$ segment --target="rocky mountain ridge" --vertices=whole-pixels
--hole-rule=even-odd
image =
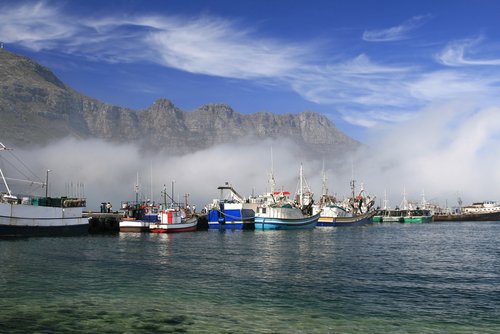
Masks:
[[[142,147],[178,154],[206,149],[214,145],[237,141],[244,138],[265,139],[290,139],[306,152],[327,155],[357,149],[361,144],[336,129],[333,123],[322,115],[311,112],[305,112],[298,114],[276,114],[265,112],[259,112],[252,114],[240,114],[225,104],[206,104],[195,110],[187,112],[180,109],[167,99],[160,99],[147,109],[135,110],[114,106],[80,94],[57,78],[50,70],[26,57],[14,54],[4,49],[0,49],[0,75],[3,79],[0,85],[0,131],[2,135],[1,141],[17,146],[49,143],[65,137],[90,138],[100,138],[107,141],[138,144]]]

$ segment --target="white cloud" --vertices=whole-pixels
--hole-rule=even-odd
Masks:
[[[362,110],[364,111],[346,109],[340,108],[342,109],[336,110],[340,113],[343,120],[349,123],[367,128],[371,128],[377,126],[382,126],[385,124],[396,124],[404,122],[415,117],[414,113],[410,112],[406,112],[403,110],[395,109],[397,110],[385,109],[376,109]]]
[[[492,89],[498,81],[496,77],[490,77],[486,75],[481,75],[472,73],[445,70],[426,73],[408,85],[412,95],[421,100],[431,101],[460,98],[467,95],[473,98],[478,99],[492,93]]]
[[[496,66],[500,65],[500,58],[484,59],[477,59],[467,58],[466,54],[468,50],[478,45],[483,38],[479,36],[479,38],[454,41],[448,44],[440,53],[436,55],[436,59],[443,65],[456,67],[463,66]]]
[[[465,98],[445,103],[432,105],[410,119],[394,124],[387,123],[383,126],[372,128],[369,141],[371,145],[371,155],[365,155],[362,173],[370,182],[371,190],[380,196],[387,189],[391,207],[400,204],[404,187],[410,199],[418,200],[424,189],[427,199],[433,199],[443,205],[448,201],[450,206],[455,204],[458,195],[464,199],[464,203],[489,199],[500,200],[500,192],[495,186],[500,180],[500,162],[497,158],[500,151],[500,139],[498,135],[500,128],[500,119],[496,116],[500,111],[499,107],[481,107],[469,99]]]
[[[382,42],[395,41],[402,40],[410,38],[410,33],[429,21],[433,17],[430,15],[422,15],[418,16],[415,16],[398,26],[392,27],[386,29],[374,30],[368,30],[363,33],[363,40],[371,42]]]
[[[311,47],[303,43],[296,45],[254,37],[251,32],[241,29],[233,22],[214,17],[204,16],[192,19],[172,16],[111,16],[100,18],[83,18],[73,17],[62,8],[51,6],[43,2],[10,7],[4,6],[0,11],[0,40],[9,43],[16,43],[35,50],[50,50],[55,49],[109,62],[122,62],[145,61],[152,62],[189,72],[235,78],[250,78],[283,76],[289,71],[302,66],[305,56],[312,53]]]

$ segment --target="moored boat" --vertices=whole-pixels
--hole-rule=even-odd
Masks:
[[[332,226],[336,227],[345,226],[357,226],[366,225],[372,223],[372,218],[376,211],[370,211],[366,213],[353,216],[347,216],[327,217],[329,216],[324,217],[320,216],[317,226]]]
[[[403,211],[398,208],[394,209],[389,209],[385,209],[377,210],[372,218],[372,221],[375,222],[385,223],[390,222],[390,223],[395,222],[404,222],[404,220]]]
[[[272,206],[265,208],[259,207],[255,217],[255,230],[281,230],[304,229],[311,229],[315,227],[320,216],[319,213],[313,216],[309,215],[304,215],[300,209],[286,205],[272,207]]]
[[[406,223],[431,223],[432,221],[432,214],[430,210],[422,209],[412,209],[410,210],[404,210],[403,222]]]
[[[151,223],[149,226],[149,231],[155,233],[166,233],[183,232],[196,231],[197,227],[198,218],[194,215],[187,217],[185,211],[177,208],[169,208],[171,209],[164,210],[160,212],[160,223]]]
[[[295,202],[288,197],[287,192],[275,192],[273,184],[271,194],[272,202],[266,202],[257,206],[254,223],[256,230],[281,230],[304,229],[311,229],[315,227],[321,214],[312,214],[313,194],[310,190],[304,177],[302,165],[300,167],[299,184]],[[270,178],[274,183],[274,177]]]
[[[221,191],[219,199],[214,199],[208,213],[208,229],[252,229],[253,227],[255,213],[254,209],[255,205],[250,204],[245,198],[235,191],[233,187],[226,183],[226,185],[216,188]]]
[[[78,235],[87,234],[89,227],[89,219],[83,217],[83,210],[86,206],[86,202],[85,198],[69,197],[58,197],[56,198],[48,196],[48,170],[47,173],[46,182],[39,182],[31,180],[21,180],[6,177],[1,168],[0,174],[5,191],[0,194],[0,237],[37,236],[57,236]],[[12,194],[8,181],[13,180],[20,182],[26,182],[31,185],[35,185],[45,187],[45,196],[19,195]],[[0,153],[6,153],[11,150],[0,143]],[[12,164],[7,158],[0,155],[0,158],[5,160]],[[15,156],[16,161],[20,160]]]
[[[436,214],[432,217],[434,221],[500,221],[500,204],[494,201],[483,201],[474,203],[468,206],[458,208],[456,212],[450,213],[452,212],[440,213]],[[461,204],[461,200],[459,200],[460,206]]]
[[[320,213],[317,226],[358,226],[372,223],[371,219],[375,212],[373,208],[375,200],[370,196],[365,194],[363,185],[358,195],[355,195],[355,179],[351,180],[351,187],[352,195],[341,202],[337,201],[335,197],[328,194],[327,181],[325,173],[323,172],[323,192],[321,197],[319,203],[313,206],[313,213]]]
[[[425,194],[422,192],[422,199],[420,203],[416,202],[411,202],[406,199],[406,192],[404,189],[403,194],[403,199],[401,203],[401,210],[398,206],[396,209],[387,209],[387,200],[384,200],[385,204],[383,209],[378,210],[373,218],[373,222],[388,222],[411,223],[430,223],[433,219],[433,210],[431,209],[433,205],[428,203],[425,199]]]
[[[160,222],[159,214],[160,210],[160,205],[155,203],[145,202],[126,202],[122,204],[122,209],[126,211],[125,215],[119,223],[119,232],[148,232],[150,224],[156,223]]]

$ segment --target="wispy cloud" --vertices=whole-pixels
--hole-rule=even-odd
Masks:
[[[410,38],[412,32],[430,20],[432,16],[428,14],[424,15],[415,16],[398,26],[377,30],[366,30],[363,34],[362,38],[366,41],[373,42],[385,42],[402,40]]]
[[[500,58],[483,59],[479,59],[467,58],[466,55],[469,50],[479,45],[483,38],[479,37],[474,39],[466,39],[452,42],[447,45],[436,57],[439,62],[444,65],[457,67],[462,66],[496,66],[500,65]],[[478,50],[471,50],[474,51]]]
[[[170,16],[111,16],[100,18],[74,18],[61,7],[52,7],[42,1],[33,5],[22,5],[15,8],[3,7],[0,14],[0,40],[9,43],[16,43],[37,51],[57,49],[91,58],[109,62],[126,62],[145,61],[152,62],[189,72],[243,79],[261,77],[274,77],[283,75],[289,71],[302,65],[307,55],[311,54],[312,48],[304,44],[294,45],[276,40],[264,39],[253,36],[251,31],[239,29],[236,23],[215,17],[204,16],[193,18]]]

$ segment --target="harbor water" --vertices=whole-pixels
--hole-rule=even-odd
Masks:
[[[405,224],[376,224],[362,227],[322,228],[298,231],[202,231],[169,235],[126,233],[77,237],[39,238],[0,240],[0,333],[500,333],[500,222],[465,222],[460,223]]]

